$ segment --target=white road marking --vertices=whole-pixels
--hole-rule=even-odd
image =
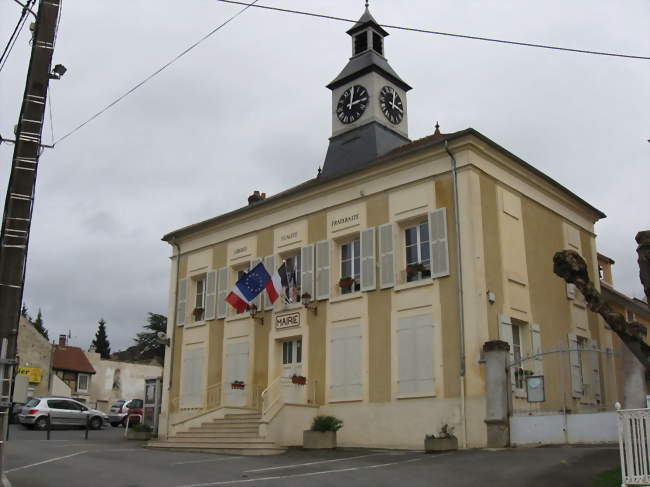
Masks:
[[[391,466],[423,460],[423,458],[416,458],[400,462],[395,462],[365,466],[347,468],[343,469],[322,471],[307,473],[269,477],[263,477],[252,479],[242,479],[226,481],[221,481],[209,483],[193,484],[184,485],[179,487],[204,487],[224,485],[229,485],[241,483],[249,483],[261,481],[278,480],[294,478],[306,477],[329,474],[362,470],[364,469],[379,468]]]
[[[87,446],[90,444],[88,443],[66,443],[64,444],[52,445],[53,448],[57,448],[75,446]]]
[[[199,460],[195,460],[179,462],[172,463],[171,465],[177,465],[192,464],[205,463],[223,461],[244,458],[241,456],[235,456],[231,457],[220,457],[216,458]]]
[[[87,453],[89,451],[82,451],[71,454],[59,457],[57,457],[46,460],[32,464],[27,465],[11,469],[5,471],[5,473],[9,473],[29,468],[41,465],[68,458]]]
[[[386,453],[377,453],[375,454],[371,454],[330,460],[312,462],[299,464],[271,467],[244,471],[244,473],[250,473],[266,471],[273,470],[295,468],[299,467],[315,465],[320,464],[338,462],[348,460],[381,455]]]

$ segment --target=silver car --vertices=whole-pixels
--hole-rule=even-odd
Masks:
[[[85,426],[87,421],[90,428],[95,429],[100,429],[105,422],[108,423],[108,416],[104,413],[98,410],[90,409],[82,403],[66,397],[43,397],[41,398],[34,398],[29,401],[22,407],[18,416],[19,422],[26,427],[32,427],[38,429],[47,429],[48,419],[49,418],[51,426]]]

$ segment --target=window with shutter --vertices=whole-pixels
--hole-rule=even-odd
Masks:
[[[273,276],[277,269],[275,267],[275,256],[271,255],[264,258],[264,264],[265,268],[270,275]],[[262,294],[263,294],[263,310],[273,310],[274,306],[268,298],[268,294],[265,290]]]
[[[433,394],[435,390],[434,361],[434,327],[431,315],[422,315],[399,319],[397,326],[398,360],[398,394]]]
[[[578,341],[578,337],[574,334],[568,334],[569,357],[570,361],[572,397],[577,398],[581,398],[583,394],[582,375],[582,369]]]
[[[216,313],[217,285],[217,271],[209,271],[206,276],[206,296],[204,316],[204,320],[211,320],[215,319]]]
[[[314,291],[314,245],[308,245],[301,248],[301,263],[302,267],[301,272],[301,279],[302,283],[301,290],[301,296],[303,293],[307,293],[313,298],[315,294]]]
[[[360,244],[360,240],[357,239],[340,245],[340,263],[341,267],[340,272],[341,279],[339,282],[340,294],[349,294],[360,290],[361,267]]]
[[[349,326],[332,328],[330,332],[330,361],[329,394],[329,400],[342,400],[361,399],[362,393],[362,345],[361,324]]]
[[[179,280],[178,287],[177,315],[176,323],[180,326],[184,325],[186,321],[187,308],[187,291],[188,279],[184,278]]]
[[[409,282],[420,280],[431,276],[431,264],[430,251],[431,249],[429,235],[429,223],[425,221],[415,225],[404,229],[404,234],[406,265],[406,281]]]
[[[316,299],[318,300],[329,299],[330,295],[330,245],[329,241],[321,241],[316,243]]]
[[[438,278],[450,275],[449,264],[448,241],[447,229],[446,208],[439,208],[429,213],[429,218],[431,254],[431,278]]]
[[[375,230],[374,227],[361,231],[360,235],[361,249],[361,291],[370,291],[375,290],[376,286],[375,267]]]
[[[380,288],[383,289],[393,287],[395,282],[394,265],[394,247],[393,226],[392,222],[379,226],[379,260]]]
[[[597,343],[594,339],[590,343],[591,349],[595,351],[591,352],[590,353],[592,361],[592,371],[593,375],[592,380],[592,385],[593,397],[596,402],[601,402],[602,399],[601,394],[601,390],[600,383],[601,379],[600,374],[600,358],[601,354]]]
[[[227,314],[227,304],[225,300],[229,292],[228,285],[228,277],[229,269],[226,267],[219,269],[217,275],[217,318],[222,319],[226,318]]]

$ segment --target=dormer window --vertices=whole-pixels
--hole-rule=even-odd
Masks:
[[[378,33],[374,32],[372,32],[372,36],[373,42],[372,46],[375,51],[381,55],[383,55],[383,38]]]
[[[357,55],[367,50],[368,48],[368,42],[367,31],[364,31],[354,37],[354,55]]]

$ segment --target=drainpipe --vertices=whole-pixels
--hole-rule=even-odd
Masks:
[[[448,147],[448,142],[446,139],[444,145],[445,150],[451,159],[454,204],[455,208],[454,212],[454,216],[456,236],[456,255],[457,289],[459,308],[459,336],[460,380],[461,410],[463,434],[463,446],[467,448],[467,430],[465,388],[466,362],[465,349],[465,338],[463,280],[461,255],[459,205],[457,175],[457,163],[455,158]]]

